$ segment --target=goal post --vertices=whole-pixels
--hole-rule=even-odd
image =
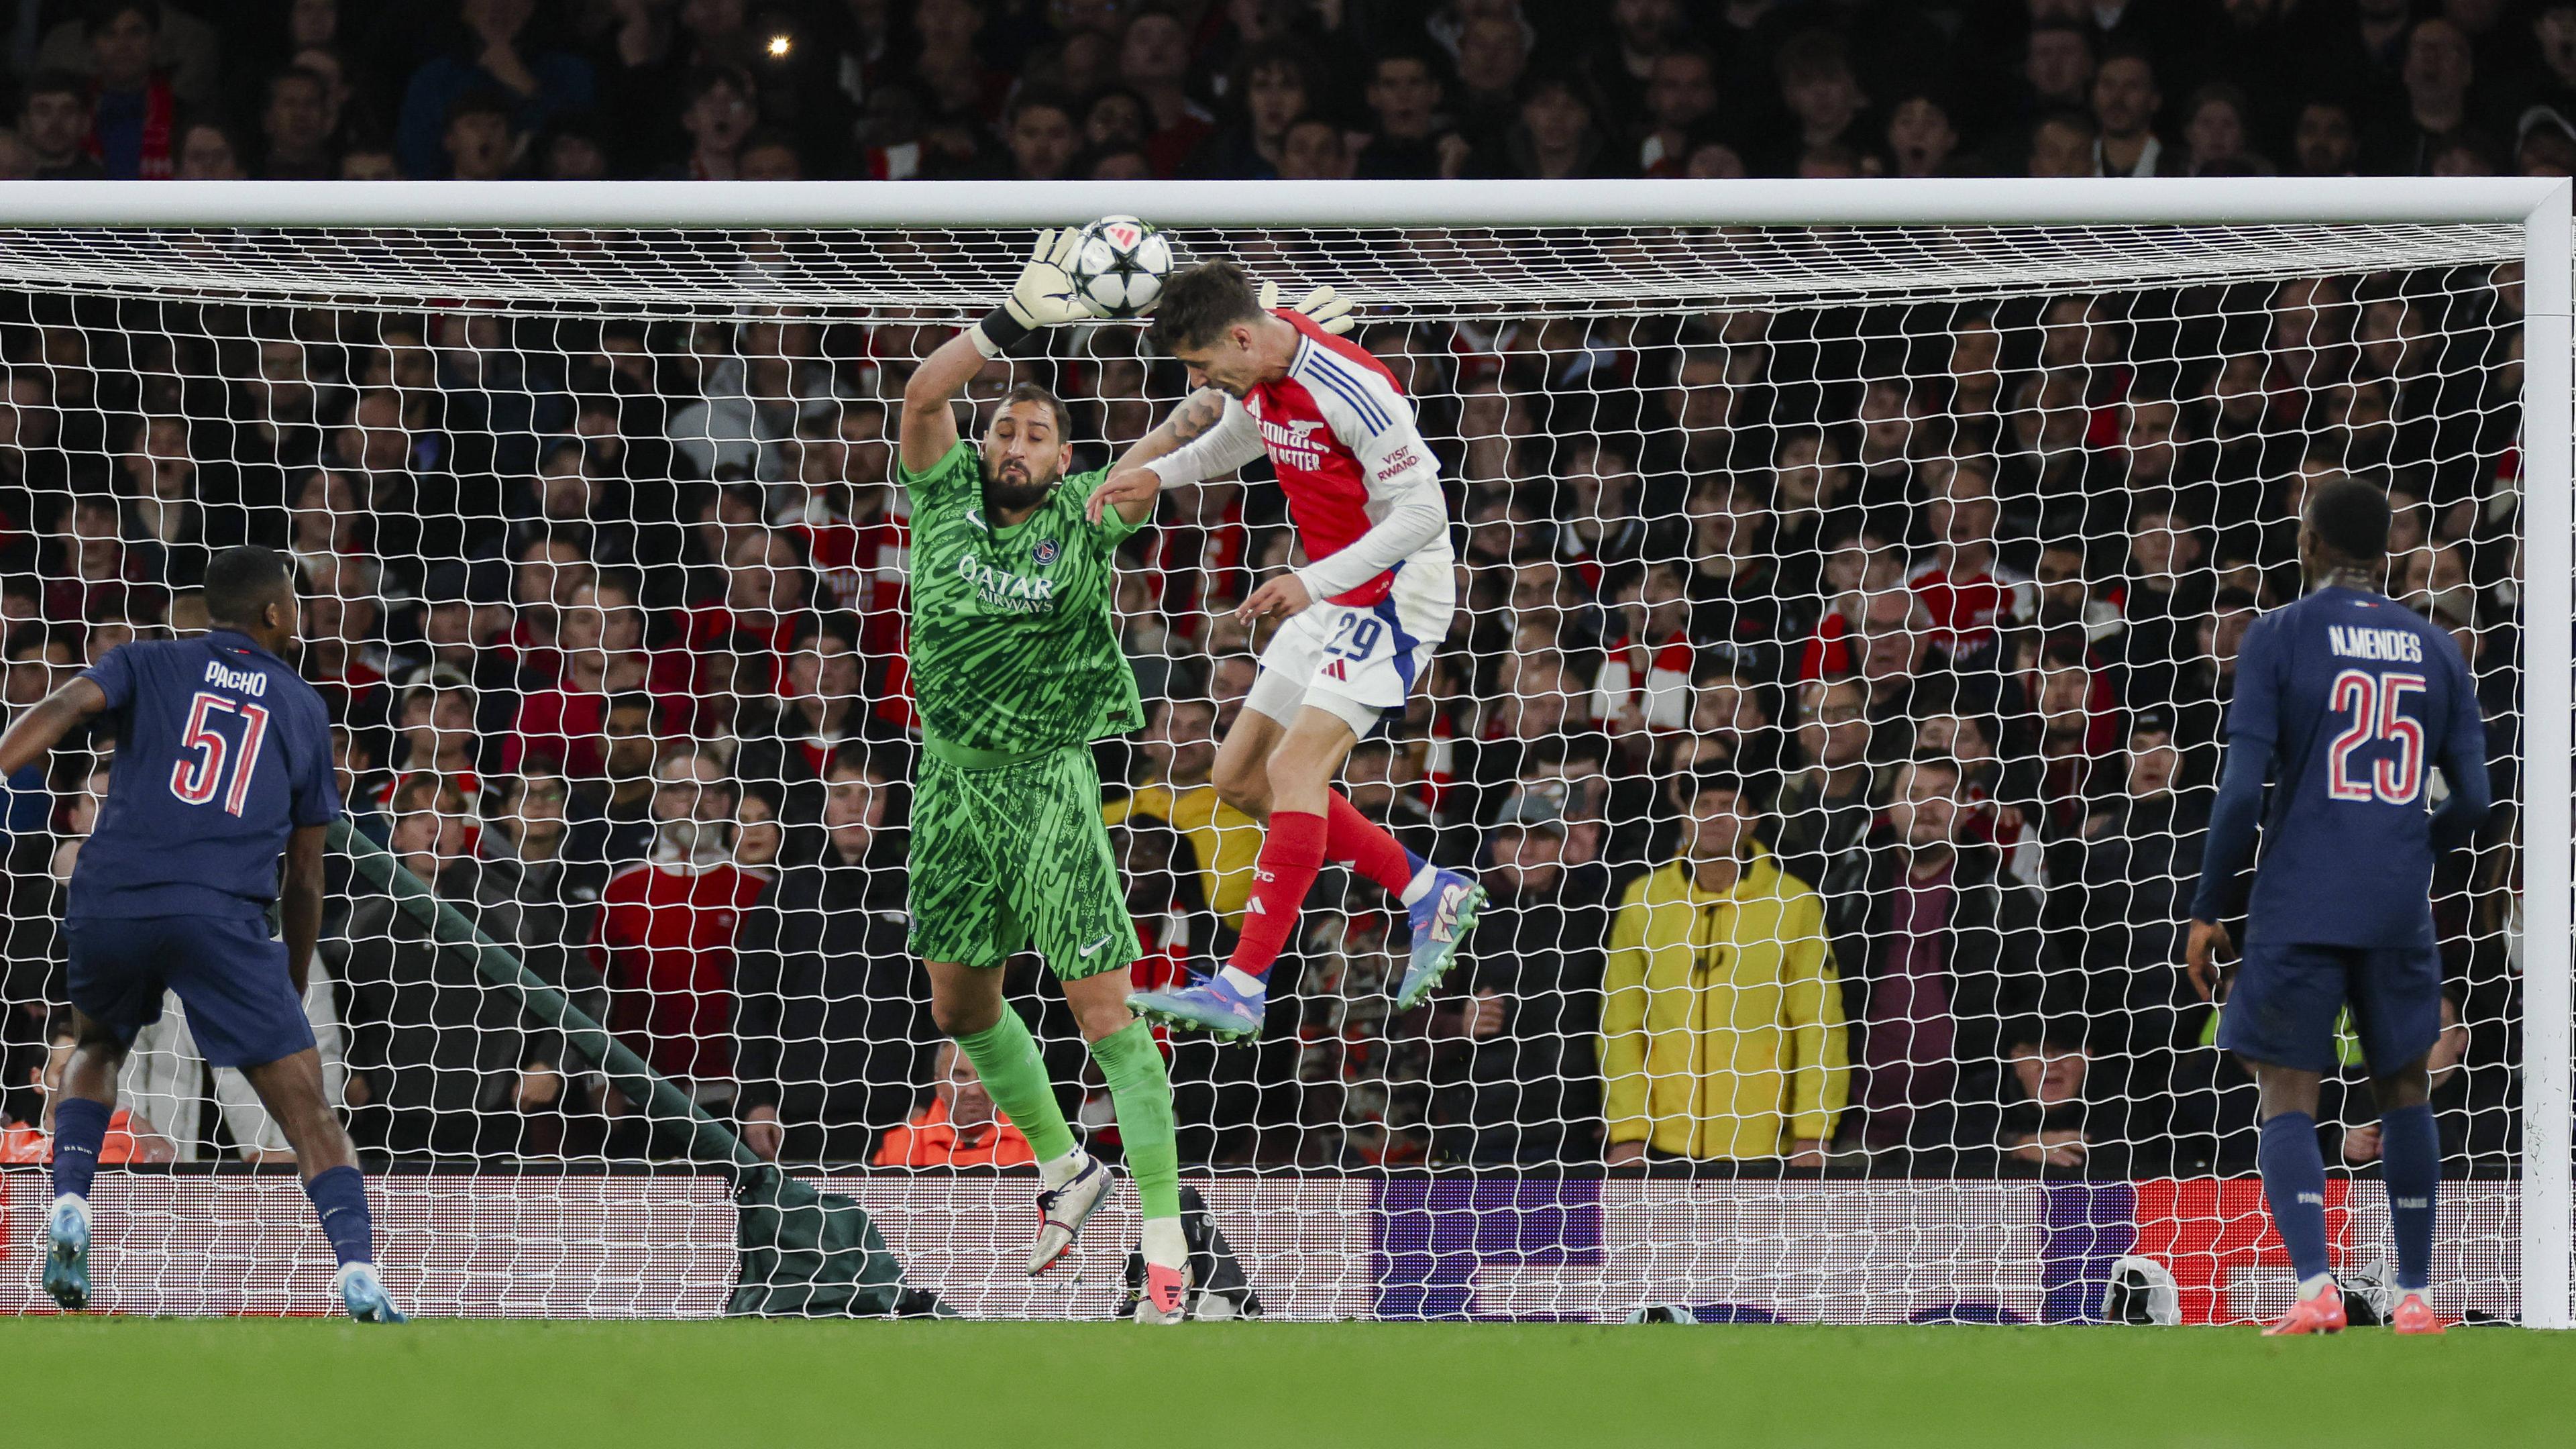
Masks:
[[[14,415],[43,415],[0,490],[24,487],[12,669],[76,667],[90,642],[164,627],[181,549],[153,488],[157,418],[209,492],[188,545],[269,538],[332,580],[339,705],[368,694],[356,784],[389,826],[425,773],[435,801],[458,772],[413,761],[436,744],[443,667],[470,676],[468,836],[516,839],[519,780],[541,758],[629,866],[666,847],[641,797],[616,786],[611,701],[650,696],[651,772],[703,743],[740,810],[721,863],[744,874],[724,907],[778,925],[801,858],[828,849],[835,768],[845,759],[898,775],[911,725],[898,667],[900,530],[880,566],[847,556],[859,483],[796,471],[819,447],[853,458],[891,438],[889,383],[929,333],[970,321],[1007,288],[1031,229],[1127,212],[1293,297],[1330,282],[1364,309],[1360,340],[1399,348],[1446,475],[1462,484],[1462,612],[1433,684],[1444,694],[1392,726],[1369,808],[1420,805],[1419,838],[1487,865],[1518,823],[1591,850],[1621,893],[1674,861],[1672,784],[1708,761],[1784,779],[1806,748],[1792,715],[1824,680],[1857,680],[1872,729],[1913,739],[1938,715],[1993,854],[2061,963],[1968,1007],[1941,987],[1951,1072],[2034,1125],[1995,1167],[1997,1132],[1981,1118],[1974,1150],[1877,1141],[1855,1124],[1882,1109],[1917,1125],[1948,1107],[1870,1092],[1915,1068],[1912,1016],[1902,1042],[1876,1037],[1884,887],[1858,844],[1835,884],[1877,902],[1836,929],[1847,1140],[1821,1181],[1686,1132],[1642,1176],[1606,1167],[1623,1030],[1651,1054],[1654,1028],[1621,1024],[1618,984],[1541,982],[1501,966],[1417,1020],[1387,1012],[1367,963],[1387,949],[1367,884],[1310,905],[1291,1047],[1239,1057],[1176,1046],[1187,1178],[1207,1189],[1272,1311],[1294,1316],[1614,1316],[1644,1301],[1696,1302],[1783,1318],[1830,1316],[1816,1246],[1681,1242],[1711,1222],[1787,1234],[1806,1222],[1869,1235],[1860,1256],[1936,1283],[1909,1311],[2090,1321],[2108,1260],[2078,1239],[2191,1260],[2202,1318],[2231,1319],[2271,1300],[2225,1154],[2173,1149],[2181,1126],[2067,1128],[2073,1167],[2049,1151],[2055,1116],[2011,1058],[2045,1058],[2063,1021],[2113,1100],[2092,1123],[2180,1122],[2183,1005],[2137,1005],[2134,967],[2093,960],[2105,929],[2089,903],[2143,883],[2087,877],[2089,805],[2120,798],[2132,730],[2153,716],[2204,771],[2210,740],[2182,738],[2224,703],[2197,619],[2153,621],[2115,596],[2142,509],[2200,555],[2173,565],[2214,620],[2212,598],[2279,578],[2260,511],[2324,460],[2416,490],[2426,597],[2511,584],[2512,629],[2478,606],[2518,655],[2519,913],[2509,876],[2463,907],[2515,978],[2460,1009],[2480,1051],[2513,1039],[2515,1085],[2468,1109],[2514,1124],[2486,1141],[2511,1182],[2474,1181],[2481,1298],[2532,1327],[2576,1327],[2576,994],[2571,994],[2572,617],[2570,183],[2486,178],[1236,183],[0,183],[0,342]],[[926,1287],[972,1316],[1062,1316],[1102,1305],[1021,1286],[1002,1263],[1023,1184],[868,1168],[939,1070],[895,936],[860,948],[818,923],[901,912],[873,855],[870,893],[796,898],[818,926],[807,947],[693,940],[725,954],[723,1067],[674,1039],[713,1030],[620,956],[614,926],[546,943],[560,986],[678,1078],[698,1109],[842,1113],[850,1130],[789,1133],[785,1163],[861,1201]],[[684,1165],[616,1147],[613,1084],[589,1074],[596,1139],[440,1131],[440,1113],[490,1116],[518,1086],[460,1098],[423,1087],[418,1142],[382,1092],[446,1072],[521,1073],[528,1060],[443,1054],[485,1028],[428,1009],[407,1035],[360,940],[338,967],[334,1027],[396,1170],[388,1254],[472,1257],[421,1162],[461,1157],[561,1193],[559,1263],[624,1274],[607,1290],[492,1295],[469,1262],[446,1311],[706,1312],[729,1286],[730,1217]],[[1152,581],[1121,597],[1132,654],[1150,639],[1147,694],[1230,719],[1253,640],[1227,630],[1219,572],[1247,575],[1286,557],[1277,508],[1248,493],[1225,518],[1173,515],[1192,556],[1149,537],[1126,563]],[[1179,395],[1128,326],[1033,343],[1030,360],[1077,408],[1091,466],[1142,408],[1157,418]],[[190,1203],[246,1218],[183,1161],[164,1184],[138,1169],[166,1311],[270,1311],[282,1298],[223,1269],[182,1283],[205,1243]],[[2130,477],[2135,411],[2170,403],[2195,459],[2214,458],[2232,364],[2251,358],[2268,443],[2241,482]],[[1983,473],[2006,512],[1986,616],[1958,611],[1968,585],[1913,577],[1948,544],[1918,521],[1952,479]],[[1162,817],[1122,798],[1193,853],[1168,899],[1137,907],[1172,959],[1205,952],[1241,838]],[[2284,371],[2275,316],[2391,305],[2399,371],[2349,331],[2341,372]],[[9,857],[14,940],[47,906],[84,784],[59,771],[50,818]],[[2167,629],[2166,696],[2133,696],[2117,640],[2141,621]],[[1996,334],[1987,412],[1952,412],[1957,333]],[[619,500],[620,518],[546,513],[547,477],[618,452],[585,507]],[[1943,676],[1882,719],[1872,630],[1903,634],[1909,683]],[[1645,635],[1666,569],[1690,622],[1678,665]],[[846,634],[865,701],[801,705]],[[1823,478],[1792,561],[1779,476],[1802,466]],[[1152,736],[1126,764],[1177,818],[1169,739]],[[201,1105],[201,1154],[253,1147],[216,1087]],[[2034,565],[2051,546],[2080,558],[2076,604],[2050,605]],[[23,1238],[38,1178],[0,1173],[0,1225]],[[807,591],[773,611],[727,591],[747,568]],[[799,971],[871,952],[861,1002]],[[297,1221],[233,1235],[299,1272]],[[11,963],[6,1011],[41,1018],[38,966]],[[1491,1229],[1524,1219],[1563,1235],[1524,1254]],[[1883,807],[1911,750],[1872,761],[1867,791]],[[1073,1087],[1079,1049],[1039,1018],[1059,1081]],[[768,358],[744,340],[800,328],[808,351]],[[637,921],[718,908],[636,896]],[[2519,328],[2519,397],[2502,400],[2506,333]],[[401,432],[410,453],[378,468],[370,430]],[[775,827],[776,858],[742,865],[741,839]],[[115,578],[95,577],[100,528],[125,548]],[[560,620],[589,609],[608,621],[576,646]],[[1747,529],[1742,570],[1700,568]],[[611,662],[575,684],[564,660],[588,648]],[[469,605],[460,649],[429,616]],[[1626,513],[1579,520],[1563,510],[1622,498]],[[1873,623],[1872,608],[1912,589],[1915,607]],[[661,1236],[623,1260],[608,1234]],[[81,500],[108,495],[107,522],[83,522]]]
[[[2571,1190],[2571,1124],[2576,1122],[2576,1100],[2571,1100],[2571,972],[2570,941],[2570,800],[2576,784],[2560,761],[2576,756],[2568,731],[2571,648],[2570,619],[2576,617],[2576,597],[2565,610],[2555,606],[2569,591],[2557,581],[2576,577],[2571,558],[2570,473],[2570,312],[2571,258],[2567,184],[2550,184],[2523,222],[2529,282],[2525,432],[2531,451],[2526,579],[2538,604],[2525,612],[2531,633],[2527,647],[2528,713],[2534,725],[2525,800],[2533,852],[2526,860],[2528,966],[2525,1043],[2525,1141],[2523,1157],[2523,1266],[2527,1324],[2566,1329],[2571,1321],[2571,1225],[2576,1225],[2576,1190]]]

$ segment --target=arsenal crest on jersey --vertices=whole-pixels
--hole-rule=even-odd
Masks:
[[[1060,551],[1057,540],[1050,538],[1038,540],[1033,546],[1033,557],[1036,564],[1042,567],[1050,565],[1056,560]]]

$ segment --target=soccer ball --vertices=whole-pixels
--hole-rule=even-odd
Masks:
[[[1076,294],[1099,316],[1118,319],[1136,318],[1158,302],[1163,283],[1175,264],[1170,238],[1132,215],[1103,217],[1082,228],[1068,268]]]

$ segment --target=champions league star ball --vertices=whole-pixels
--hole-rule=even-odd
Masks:
[[[1068,268],[1076,293],[1101,317],[1126,320],[1141,315],[1159,299],[1162,284],[1175,265],[1171,241],[1154,227],[1132,216],[1109,216],[1083,227]]]

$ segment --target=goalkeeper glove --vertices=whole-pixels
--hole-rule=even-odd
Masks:
[[[1075,293],[1069,266],[1081,232],[1076,228],[1049,229],[1039,234],[1013,288],[1000,305],[969,330],[979,351],[987,358],[996,357],[1039,329],[1095,316]]]
[[[1330,286],[1320,286],[1301,299],[1294,309],[1328,333],[1339,335],[1347,333],[1356,325],[1355,304],[1340,295]],[[1278,308],[1281,293],[1276,281],[1264,281],[1259,292],[1259,306],[1266,312]]]

